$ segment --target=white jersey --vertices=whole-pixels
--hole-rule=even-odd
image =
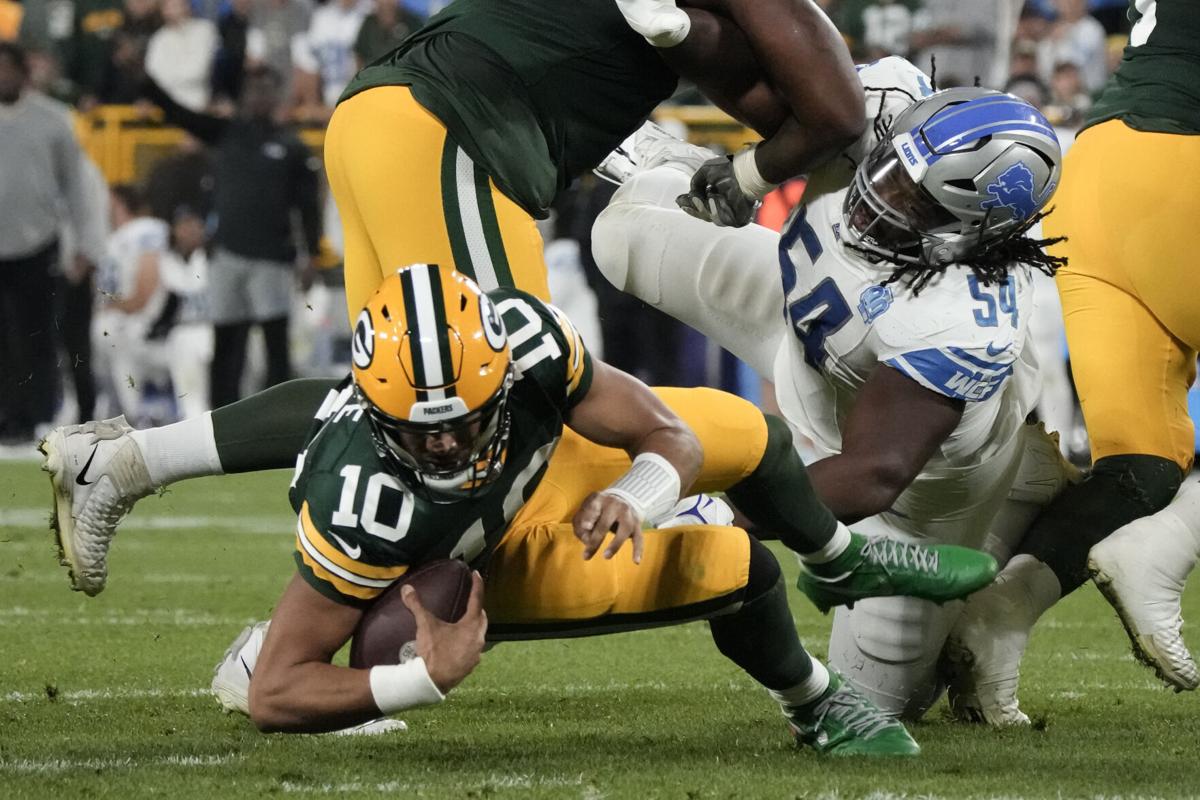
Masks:
[[[96,287],[98,297],[103,301],[107,299],[126,299],[134,293],[140,258],[147,253],[163,253],[168,247],[169,229],[167,223],[151,217],[140,217],[129,221],[111,233],[106,244],[106,254],[97,266]],[[131,314],[111,311],[127,324],[134,324],[148,327],[161,312],[165,297],[165,290],[160,286],[143,308]]]
[[[931,458],[922,474],[927,477],[985,463],[1012,440],[1037,399],[1037,374],[1031,348],[1026,348],[1033,301],[1032,276],[1027,268],[1015,268],[1004,283],[985,287],[968,268],[952,266],[915,295],[901,283],[882,285],[892,266],[872,263],[844,245],[840,236],[843,192],[831,193],[797,209],[786,225],[780,243],[780,266],[785,299],[784,313],[792,335],[785,338],[776,357],[775,376],[781,409],[813,442],[822,458],[841,451],[840,425],[855,403],[858,392],[876,368],[894,368],[930,391],[965,402],[962,420]]]
[[[319,74],[321,82],[321,96],[325,105],[332,108],[357,70],[353,47],[363,21],[371,11],[370,3],[360,3],[347,7],[337,0],[332,0],[314,11],[307,31],[294,37],[292,45],[292,61],[297,68],[305,72]]]

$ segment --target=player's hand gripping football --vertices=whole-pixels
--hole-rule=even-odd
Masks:
[[[721,156],[707,161],[699,167],[692,177],[690,191],[677,197],[676,202],[679,207],[692,216],[719,226],[743,227],[753,220],[759,201],[745,192],[734,175],[732,158]]]
[[[487,619],[483,606],[483,579],[477,571],[472,573],[472,588],[465,611],[457,623],[442,621],[423,606],[415,589],[409,585],[401,588],[401,598],[414,617],[417,625],[416,652],[424,661],[430,677],[444,695],[459,684],[478,665],[485,642]]]
[[[573,519],[574,533],[584,546],[583,555],[584,560],[591,560],[610,531],[614,534],[611,541],[604,551],[604,558],[611,559],[620,549],[627,540],[632,540],[634,562],[640,564],[642,558],[644,543],[641,520],[629,503],[619,497],[604,493],[592,493],[585,500]]]

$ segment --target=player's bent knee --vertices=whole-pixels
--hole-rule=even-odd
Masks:
[[[829,662],[887,713],[910,719],[920,718],[937,699],[944,688],[938,676],[937,663],[949,624],[948,611],[930,602],[906,597],[871,598],[858,602],[853,610],[839,609],[835,619],[829,650]]]
[[[627,205],[608,206],[597,218],[592,227],[592,247],[594,260],[600,271],[611,284],[622,291],[628,291],[632,241],[629,235],[632,226],[636,221],[636,207]]]

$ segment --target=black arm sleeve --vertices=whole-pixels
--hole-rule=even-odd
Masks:
[[[192,135],[209,145],[216,144],[223,136],[229,123],[227,119],[195,112],[182,106],[176,102],[155,82],[151,78],[145,77],[140,94],[162,110],[167,122],[182,128]]]

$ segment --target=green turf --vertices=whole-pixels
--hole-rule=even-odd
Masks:
[[[1037,720],[1033,729],[998,731],[950,723],[941,705],[912,730],[924,749],[922,758],[900,762],[822,759],[793,749],[776,709],[753,684],[717,654],[703,625],[575,641],[504,645],[488,653],[477,673],[439,708],[406,714],[411,730],[374,739],[259,735],[245,719],[221,715],[205,692],[213,665],[243,623],[266,616],[291,571],[292,525],[285,497],[288,476],[282,473],[196,481],[142,502],[115,544],[111,586],[96,599],[68,591],[43,521],[49,486],[33,464],[5,463],[0,472],[0,798],[338,796],[642,798],[1182,797],[1200,793],[1200,696],[1170,694],[1128,656],[1126,641],[1113,614],[1090,586],[1055,610],[1036,633],[1024,667],[1022,705]],[[829,621],[793,597],[801,633],[823,655]],[[1192,589],[1186,610],[1200,618],[1200,592]]]

